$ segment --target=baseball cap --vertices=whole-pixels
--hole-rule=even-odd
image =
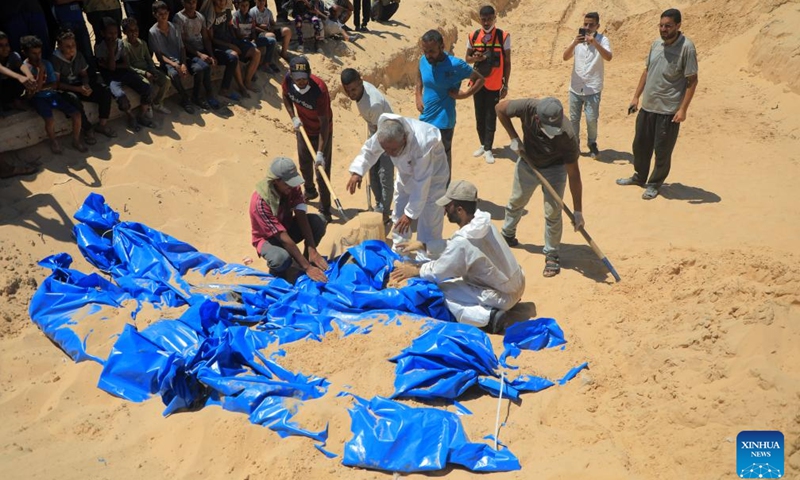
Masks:
[[[550,139],[562,133],[563,107],[561,103],[558,99],[551,97],[546,97],[537,104],[536,110],[542,130]]]
[[[271,173],[288,184],[292,188],[302,185],[305,182],[299,174],[294,162],[290,159],[285,157],[277,157],[272,162],[270,169]]]
[[[459,180],[459,181],[452,183],[447,190],[444,196],[435,201],[438,206],[443,207],[450,203],[453,200],[473,202],[477,202],[478,198],[477,193],[477,188],[471,183],[465,180]]]
[[[310,65],[307,59],[303,56],[298,56],[293,58],[290,62],[290,73],[293,79],[309,78],[311,71]]]

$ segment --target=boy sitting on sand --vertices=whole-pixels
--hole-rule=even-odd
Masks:
[[[194,56],[187,63],[187,51],[184,47],[183,36],[179,28],[168,20],[169,10],[166,4],[161,1],[155,1],[152,6],[153,14],[158,22],[149,31],[149,43],[159,62],[162,69],[166,71],[181,98],[181,104],[185,111],[190,114],[195,113],[190,101],[181,80],[189,75],[201,74],[201,81],[195,77],[192,98],[192,102],[205,110],[220,108],[220,104],[214,97],[211,82],[211,66],[214,62],[209,56],[201,53],[200,56]],[[176,14],[176,19],[189,19],[183,15],[186,9]],[[201,87],[206,89],[206,100],[202,99],[200,95]],[[199,13],[194,12],[197,20],[202,22],[203,18]],[[184,1],[184,6],[190,3]]]
[[[81,138],[81,112],[74,106],[59,92],[55,90],[57,79],[52,63],[42,58],[42,42],[37,36],[26,36],[21,39],[22,50],[27,58],[21,67],[21,72],[27,77],[35,81],[35,85],[29,92],[31,104],[40,116],[44,119],[46,132],[50,142],[50,147],[53,153],[60,155],[63,151],[55,136],[53,113],[53,109],[60,110],[72,119],[73,129],[73,147],[80,152],[84,152],[88,150]]]
[[[95,53],[100,73],[105,81],[109,86],[112,94],[116,99],[120,110],[126,113],[129,127],[137,132],[141,129],[140,124],[152,128],[155,124],[146,116],[151,107],[152,90],[150,85],[145,82],[143,78],[129,68],[129,64],[123,42],[119,37],[119,27],[113,19],[106,17],[104,19],[103,38],[96,44]],[[122,87],[127,85],[140,95],[141,112],[137,119],[131,111],[131,103]]]
[[[280,71],[276,65],[272,62],[276,41],[275,36],[259,35],[256,29],[255,19],[250,13],[250,4],[249,0],[239,0],[238,4],[238,8],[233,14],[233,23],[237,30],[240,39],[251,42],[261,51],[261,59],[259,67],[262,71],[266,71],[276,73]]]
[[[123,42],[125,53],[129,61],[131,69],[143,78],[151,87],[154,91],[153,96],[153,105],[151,109],[163,114],[168,114],[172,112],[162,105],[169,92],[169,81],[166,74],[157,68],[153,62],[152,55],[147,45],[139,37],[139,28],[138,23],[134,17],[127,17],[122,22],[122,29],[125,34],[126,38]]]
[[[214,10],[214,17],[208,20],[211,26],[209,30],[214,48],[214,53],[219,63],[224,64],[233,69],[233,73],[242,96],[249,98],[248,90],[255,92],[259,91],[252,83],[253,77],[260,62],[261,54],[252,43],[239,39],[233,24],[233,16],[231,10],[227,8],[227,0],[213,0]],[[236,101],[242,98],[234,92],[228,93],[230,88],[230,78],[227,70],[223,79],[220,93]],[[243,60],[249,61],[247,72],[243,75],[239,66]]]
[[[52,63],[56,76],[57,90],[63,92],[73,105],[80,110],[82,118],[82,131],[85,143],[92,145],[96,143],[94,132],[100,133],[108,137],[115,137],[116,134],[107,124],[110,115],[112,96],[107,86],[98,83],[95,78],[89,75],[89,66],[82,53],[78,51],[74,34],[68,30],[61,33],[58,38],[58,49],[54,53]],[[99,124],[93,127],[85,113],[82,101],[98,104],[99,114]]]
[[[282,48],[280,53],[281,57],[288,63],[290,59],[288,52],[289,46],[291,39],[291,30],[287,27],[278,27],[271,11],[266,7],[266,0],[255,0],[256,5],[250,11],[250,16],[255,20],[255,29],[259,36],[263,36],[275,38],[276,42],[280,39]],[[272,63],[272,58],[267,59]]]

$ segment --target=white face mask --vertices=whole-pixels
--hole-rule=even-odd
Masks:
[[[300,88],[295,84],[293,84],[294,89],[301,94],[303,94],[307,93],[310,89],[310,83],[303,88],[302,89]]]

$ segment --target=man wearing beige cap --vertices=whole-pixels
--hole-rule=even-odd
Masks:
[[[448,220],[460,227],[449,240],[435,240],[427,243],[411,242],[403,245],[403,253],[426,248],[429,256],[438,258],[418,266],[407,264],[398,265],[390,275],[392,280],[400,281],[417,276],[436,283],[443,292],[448,308],[458,322],[485,328],[491,333],[499,333],[503,329],[502,321],[504,314],[520,301],[525,287],[524,273],[498,230],[492,225],[490,214],[477,209],[477,189],[472,183],[461,180],[451,184],[444,196],[435,201],[437,205],[444,208]]]
[[[502,234],[509,246],[517,246],[516,229],[525,209],[540,181],[534,172],[534,168],[548,181],[560,198],[555,198],[543,187],[545,223],[545,230],[543,251],[545,258],[544,277],[552,277],[560,273],[559,249],[562,235],[562,207],[561,203],[568,178],[573,201],[576,232],[584,223],[582,212],[582,185],[578,163],[580,151],[578,142],[573,132],[570,122],[564,117],[562,103],[552,96],[539,99],[531,98],[500,102],[496,108],[498,118],[511,139],[511,149],[521,155],[516,164],[511,196],[506,207]],[[521,140],[511,120],[514,116],[520,118],[523,136]]]
[[[327,282],[324,272],[328,267],[327,261],[319,254],[316,247],[325,233],[327,224],[322,215],[308,215],[306,201],[300,187],[304,182],[292,160],[284,157],[277,157],[272,162],[265,178],[256,185],[256,190],[252,195],[249,209],[252,231],[252,244],[256,249],[260,257],[265,259],[272,274],[280,277],[284,276],[294,260],[309,277],[316,281]],[[297,243],[302,241],[306,245],[302,254]]]

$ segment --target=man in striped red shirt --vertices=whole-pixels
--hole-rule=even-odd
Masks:
[[[284,276],[294,260],[309,277],[316,281],[326,282],[327,278],[324,272],[329,268],[327,262],[317,250],[318,243],[325,234],[327,223],[322,215],[316,214],[308,215],[306,201],[300,187],[304,182],[292,160],[284,157],[277,157],[272,162],[265,178],[256,185],[256,190],[252,195],[249,209],[252,231],[252,244],[256,249],[260,257],[265,259],[272,274],[280,277]],[[297,244],[304,241],[304,249],[302,254]]]

